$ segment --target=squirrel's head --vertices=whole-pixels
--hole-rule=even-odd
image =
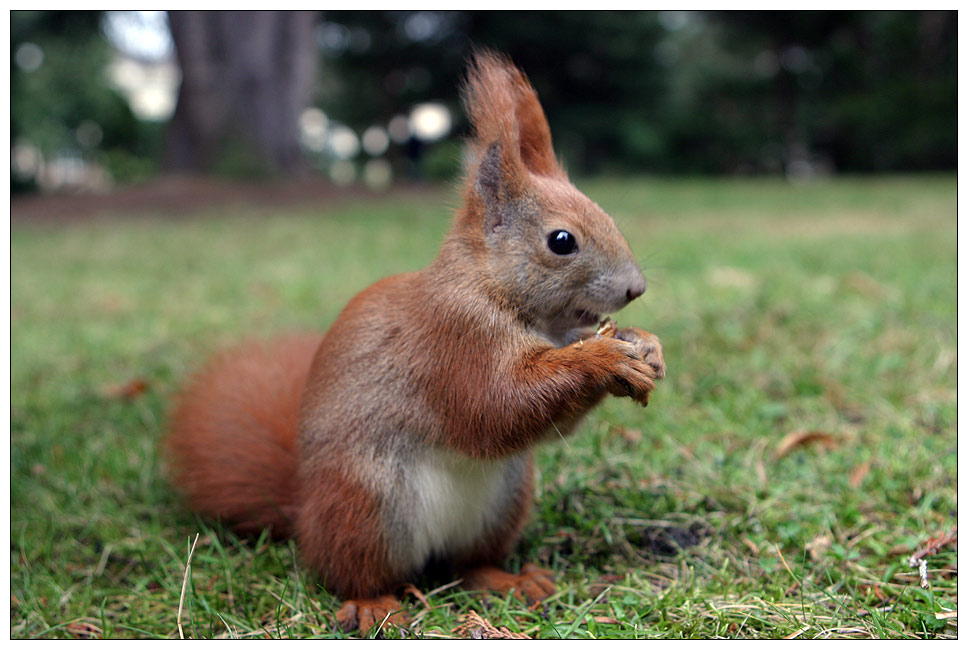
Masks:
[[[646,282],[627,243],[609,215],[572,185],[553,152],[549,127],[536,93],[523,74],[504,58],[484,50],[475,54],[463,92],[464,105],[474,127],[474,136],[469,142],[469,161],[465,191],[465,207],[453,235],[473,239],[473,248],[483,259],[490,291],[520,310],[553,340],[564,341],[570,330],[595,324],[603,315],[619,310],[646,290]]]

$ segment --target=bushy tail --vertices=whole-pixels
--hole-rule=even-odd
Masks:
[[[192,508],[204,515],[220,518],[241,533],[253,533],[269,527],[275,537],[292,536],[297,504],[298,480],[297,441],[300,403],[312,359],[322,337],[318,334],[288,336],[265,342],[249,342],[228,350],[211,359],[186,385],[177,398],[164,448],[172,483],[186,498]]]

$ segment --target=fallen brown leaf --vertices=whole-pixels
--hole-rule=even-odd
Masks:
[[[145,393],[149,387],[149,382],[143,378],[135,378],[123,383],[103,386],[100,391],[101,395],[107,398],[116,399],[133,399]]]
[[[829,450],[838,446],[839,442],[835,436],[829,432],[817,431],[798,431],[789,434],[780,441],[774,456],[774,460],[778,460],[798,447],[815,444],[820,444],[824,449]]]
[[[599,581],[592,583],[589,587],[589,593],[593,596],[597,596],[610,587],[609,585],[615,584],[623,580],[626,574],[619,575],[611,574],[605,574],[599,577]]]
[[[467,614],[461,617],[461,623],[453,629],[454,633],[466,638],[479,639],[531,639],[527,634],[510,632],[506,627],[497,628],[491,623],[472,610]]]
[[[593,619],[595,622],[603,624],[609,624],[616,625],[620,624],[620,621],[612,617],[604,616],[594,616]]]
[[[876,299],[884,297],[886,292],[885,287],[871,276],[858,270],[847,275],[842,278],[842,286],[846,289],[858,294],[871,298]]]
[[[94,624],[84,621],[72,621],[66,625],[66,630],[76,638],[81,639],[101,639],[103,636],[103,630]]]
[[[869,460],[855,467],[851,472],[848,480],[850,487],[855,488],[859,487],[870,471],[872,464],[870,460]]]
[[[907,555],[910,553],[910,549],[909,545],[902,543],[896,544],[889,549],[888,554],[893,555]]]
[[[877,606],[883,605],[888,602],[889,599],[878,584],[874,583],[870,584],[862,584],[858,585],[858,589],[859,593],[865,596],[874,598]],[[862,612],[866,612],[869,613],[869,610],[861,610],[859,614],[863,615]]]
[[[628,443],[632,445],[635,445],[641,442],[642,434],[640,430],[636,429],[630,429],[619,426],[617,429],[622,438]]]
[[[815,562],[819,561],[823,556],[826,551],[832,544],[832,539],[829,535],[823,534],[818,534],[812,541],[807,544],[805,548],[809,552],[811,559]]]

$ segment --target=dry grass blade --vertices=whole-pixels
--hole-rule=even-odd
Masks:
[[[806,626],[782,638],[785,640],[795,639],[807,631],[811,629],[811,626]]]
[[[853,488],[858,488],[869,473],[873,462],[869,460],[855,467],[851,472],[848,479],[849,486]]]
[[[429,609],[431,607],[427,598],[419,588],[409,582],[404,589],[404,593],[410,594],[414,596],[423,606]]]
[[[778,460],[789,453],[793,450],[799,447],[815,444],[821,444],[827,451],[834,448],[840,443],[832,433],[820,431],[798,431],[789,434],[780,441],[774,456],[774,460]]]
[[[472,610],[467,614],[461,617],[461,623],[453,629],[453,632],[465,638],[480,639],[530,639],[531,637],[522,633],[515,633],[510,631],[505,627],[498,628],[488,621]]]
[[[181,621],[185,595],[189,577],[191,562],[199,536],[197,532],[192,544],[186,563],[178,609],[176,619],[177,628],[179,633],[179,638],[185,639]]]

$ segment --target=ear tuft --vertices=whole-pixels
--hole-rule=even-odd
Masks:
[[[484,158],[482,150],[496,142],[501,142],[504,159],[517,158],[528,171],[538,175],[564,177],[565,173],[558,164],[553,150],[549,126],[534,89],[523,74],[504,56],[485,49],[478,49],[474,53],[462,91],[463,104],[474,128],[474,138],[470,144],[478,150],[478,158]]]

